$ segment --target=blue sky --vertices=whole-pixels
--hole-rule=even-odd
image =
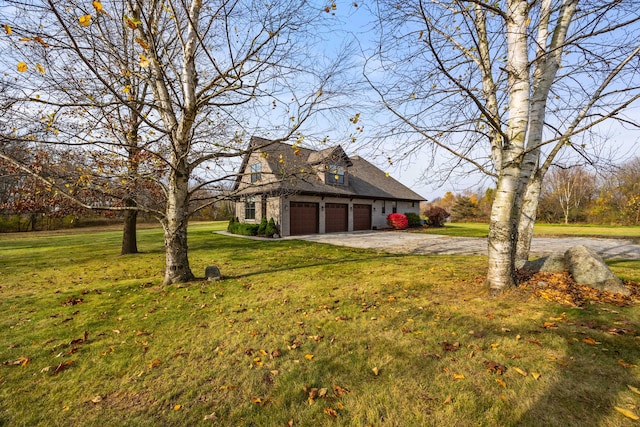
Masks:
[[[353,145],[347,142],[345,136],[354,131],[353,127],[344,117],[334,116],[337,121],[329,124],[327,128],[332,129],[329,135],[333,142],[341,143],[349,154],[358,154],[390,173],[393,177],[428,199],[439,197],[448,191],[461,192],[467,189],[480,190],[492,185],[492,181],[478,173],[471,173],[467,170],[454,173],[444,184],[434,177],[428,167],[431,160],[428,148],[416,152],[404,159],[400,159],[390,140],[381,147],[376,144],[376,124],[383,123],[389,115],[381,106],[370,108],[376,101],[375,97],[364,87],[350,98],[353,114],[360,112],[359,123],[364,126],[364,132],[357,134],[358,140]],[[332,15],[334,28],[328,41],[328,54],[345,45],[352,47],[352,62],[351,77],[357,79],[362,77],[362,66],[366,53],[374,46],[377,35],[373,29],[374,17],[369,10],[376,2],[363,1],[351,2],[336,2],[336,8]],[[597,132],[607,140],[603,155],[611,157],[617,164],[629,158],[640,155],[640,131],[625,127],[616,122],[608,121],[598,127]]]

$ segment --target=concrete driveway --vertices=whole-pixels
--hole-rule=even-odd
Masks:
[[[472,255],[487,255],[487,238],[454,237],[398,231],[366,231],[362,232],[319,234],[286,237],[286,239],[297,239],[350,247],[373,249],[391,253],[416,254],[449,254]],[[614,258],[621,259],[640,260],[640,246],[628,240],[618,239],[575,237],[534,237],[531,250],[532,257],[549,255],[553,253],[563,253],[569,248],[579,244],[591,247],[606,259]]]

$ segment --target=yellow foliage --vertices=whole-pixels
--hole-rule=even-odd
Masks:
[[[138,37],[134,39],[143,49],[147,50],[149,49],[149,45],[142,39]]]
[[[89,26],[91,23],[91,15],[85,15],[78,18],[78,21],[81,26]]]
[[[28,70],[28,66],[24,61],[23,63],[22,61],[17,64],[17,71],[22,73]]]
[[[149,67],[150,63],[148,58],[145,55],[141,54],[139,55],[140,59],[139,65],[143,68],[145,68]]]

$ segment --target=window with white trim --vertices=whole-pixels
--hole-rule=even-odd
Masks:
[[[250,175],[251,183],[254,183],[260,181],[261,179],[262,164],[261,163],[257,163],[250,166]]]
[[[255,198],[253,197],[248,197],[245,201],[245,220],[255,220],[256,214]]]

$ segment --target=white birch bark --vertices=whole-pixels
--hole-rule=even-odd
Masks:
[[[529,180],[525,188],[525,193],[522,201],[518,223],[518,236],[515,259],[515,266],[519,268],[528,260],[529,256],[534,227],[537,216],[537,212],[542,186],[542,179],[540,174],[535,173]]]
[[[503,154],[498,177],[496,195],[491,213],[488,241],[488,265],[487,282],[493,294],[516,284],[514,262],[517,237],[517,194],[524,152],[524,146],[528,124],[530,95],[529,62],[527,46],[527,31],[528,3],[522,0],[509,0],[507,4],[506,22],[507,42],[507,67],[509,83],[509,115],[505,140],[503,144]]]
[[[540,6],[540,23],[538,24],[536,57],[534,61],[533,82],[533,92],[531,102],[531,110],[526,145],[526,153],[524,158],[520,180],[520,187],[518,194],[522,196],[519,201],[518,236],[515,258],[516,265],[522,264],[528,260],[542,182],[544,173],[538,169],[541,145],[546,114],[548,97],[562,60],[563,49],[571,20],[575,14],[578,0],[567,0],[563,1],[555,26],[550,32],[552,9],[552,0],[544,0]]]

